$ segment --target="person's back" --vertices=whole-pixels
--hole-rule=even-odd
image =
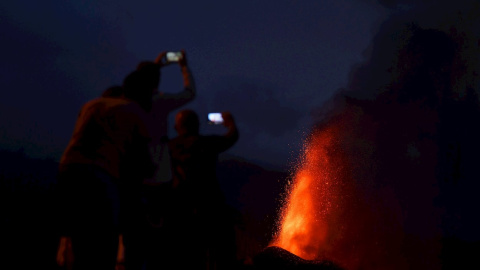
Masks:
[[[140,186],[134,189],[127,187],[125,191],[123,212],[125,216],[123,220],[124,227],[123,236],[123,241],[125,245],[125,267],[129,269],[157,269],[162,266],[164,250],[170,248],[163,243],[163,222],[167,209],[169,189],[172,178],[170,158],[167,144],[168,138],[168,114],[189,102],[195,98],[195,86],[191,72],[188,66],[185,51],[181,51],[181,58],[176,62],[168,61],[166,57],[167,52],[160,53],[155,61],[142,61],[137,66],[136,71],[159,74],[158,80],[154,86],[151,108],[147,114],[147,124],[151,137],[149,144],[149,149],[154,167],[154,173],[149,177],[144,177]],[[162,69],[177,63],[181,70],[183,81],[183,89],[178,92],[159,92]],[[143,81],[138,81],[131,85],[133,89],[141,86]],[[137,177],[134,172],[129,178]]]
[[[129,186],[135,185],[139,186],[144,178],[152,176],[154,167],[152,163],[148,144],[150,140],[150,134],[146,122],[146,114],[151,108],[153,85],[156,80],[155,73],[148,74],[144,72],[134,71],[127,76],[124,81],[122,97],[109,97],[103,96],[90,101],[83,106],[76,123],[71,139],[62,156],[59,166],[59,174],[58,189],[60,213],[61,245],[65,239],[71,239],[74,258],[73,265],[75,269],[115,269],[120,229],[120,203],[121,189],[125,184]],[[144,82],[140,88],[132,88],[138,82]],[[57,259],[60,265],[64,262],[59,253]]]
[[[178,61],[168,61],[166,56],[168,52],[163,52],[159,54],[155,62],[150,62],[146,61],[142,62],[138,65],[137,70],[149,69],[154,63],[160,65],[161,69],[171,65],[177,64],[180,68],[183,79],[183,87],[181,91],[177,92],[162,92],[157,89],[152,98],[152,107],[149,113],[149,126],[152,136],[152,140],[150,144],[150,149],[153,156],[153,161],[156,167],[154,174],[151,178],[145,179],[144,183],[146,187],[154,188],[155,186],[162,185],[171,181],[170,160],[167,146],[168,136],[168,120],[169,114],[188,103],[193,101],[196,95],[196,89],[193,77],[188,64],[186,55],[184,50],[181,50],[181,56]]]
[[[148,155],[145,146],[151,138],[146,126],[141,124],[145,122],[145,113],[139,105],[133,102],[123,98],[118,98],[100,97],[87,102],[82,108],[77,120],[72,137],[60,161],[60,171],[72,164],[81,164],[98,166],[116,178],[119,178],[121,169],[133,165],[131,164],[126,164],[126,157],[130,160],[138,160],[137,165],[149,163],[145,159]],[[126,156],[127,153],[131,153],[135,151],[139,151],[143,144],[144,150],[144,155],[138,154],[136,158]],[[141,163],[139,159],[143,159]]]
[[[175,127],[179,135],[168,142],[171,154],[173,175],[174,175],[173,186],[174,209],[172,217],[175,237],[174,242],[185,245],[185,240],[189,239],[189,247],[183,246],[175,247],[179,254],[187,248],[197,257],[192,260],[188,266],[204,268],[213,263],[220,263],[219,258],[225,259],[229,254],[217,255],[229,249],[228,245],[232,243],[224,242],[231,237],[225,202],[216,175],[217,155],[233,146],[238,139],[238,132],[232,116],[228,113],[223,113],[225,120],[224,125],[229,129],[225,135],[211,135],[207,136],[198,134],[199,123],[197,114],[190,110],[182,110],[176,115]]]
[[[196,134],[185,134],[173,138],[169,143],[169,147],[171,152],[174,175],[174,188],[185,194],[186,198],[197,203],[203,203],[199,198],[212,199],[213,195],[218,195],[219,190],[216,174],[216,169],[218,154],[224,151],[234,144],[234,140],[223,136],[212,135],[207,136]]]

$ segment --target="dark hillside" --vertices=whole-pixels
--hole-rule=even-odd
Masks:
[[[17,265],[19,269],[36,268],[40,266],[50,269],[55,268],[55,256],[57,241],[55,225],[56,214],[54,200],[54,189],[56,180],[57,163],[52,160],[31,159],[21,151],[16,152],[0,151],[0,202],[1,241],[7,250],[2,261],[9,265]]]
[[[56,204],[54,194],[58,163],[50,159],[36,159],[28,157],[21,151],[15,152],[0,150],[0,216],[1,230],[0,240],[7,249],[2,260],[7,265],[17,265],[17,269],[56,269],[55,257],[58,239]],[[218,176],[227,201],[235,215],[238,256],[239,261],[249,261],[255,253],[263,249],[270,239],[279,203],[279,195],[283,188],[287,175],[286,173],[266,169],[241,159],[230,157],[222,159],[218,165]]]

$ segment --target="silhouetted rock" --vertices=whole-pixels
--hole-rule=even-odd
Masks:
[[[254,257],[254,261],[255,269],[264,269],[287,270],[331,270],[342,270],[343,268],[330,261],[326,260],[306,260],[299,257],[282,248],[275,246],[271,246],[266,248],[261,252]]]

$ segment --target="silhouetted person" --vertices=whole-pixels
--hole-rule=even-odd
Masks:
[[[182,110],[176,115],[175,126],[178,136],[169,141],[169,148],[171,152],[173,175],[173,200],[174,204],[172,215],[172,244],[175,252],[172,256],[177,268],[188,267],[192,269],[225,269],[233,256],[231,246],[232,228],[229,222],[225,201],[216,176],[216,166],[218,154],[232,147],[238,139],[238,132],[233,118],[229,112],[222,113],[224,120],[223,124],[228,130],[225,135],[213,135],[205,136],[199,134],[199,120],[197,114],[191,110]]]
[[[196,94],[195,86],[192,74],[188,66],[185,51],[181,50],[179,59],[174,61],[168,60],[166,56],[167,52],[161,52],[153,62],[145,61],[138,64],[137,70],[142,71],[160,68],[175,64],[179,65],[183,78],[183,87],[182,91],[174,93],[159,92],[157,83],[153,96],[152,108],[148,115],[148,125],[152,140],[150,141],[149,146],[155,168],[153,176],[143,180],[143,184],[140,189],[135,191],[127,190],[129,202],[125,203],[127,209],[126,230],[124,235],[125,251],[125,261],[127,269],[156,269],[161,267],[164,250],[170,248],[164,244],[165,233],[163,229],[164,217],[168,203],[168,198],[172,179],[170,157],[167,144],[168,140],[168,114],[194,99]]]
[[[192,73],[187,62],[187,57],[185,51],[181,50],[181,55],[177,61],[168,60],[166,56],[167,52],[160,53],[155,60],[154,64],[158,65],[162,68],[177,64],[180,68],[183,79],[183,89],[179,92],[162,92],[157,88],[154,93],[151,112],[149,113],[152,136],[152,140],[150,146],[152,152],[154,156],[154,161],[156,168],[154,176],[144,181],[146,185],[152,186],[171,181],[171,177],[170,162],[166,143],[168,139],[168,117],[171,112],[176,110],[195,99],[196,93],[196,89]],[[141,62],[136,69],[141,70],[153,64],[150,62]]]
[[[60,242],[57,251],[57,256],[56,260],[58,265],[64,266],[67,269],[71,269],[73,265],[74,258],[71,245],[71,238],[65,235],[60,237]],[[112,98],[117,97],[123,97],[124,94],[123,87],[118,85],[114,85],[106,89],[101,95],[101,97],[108,97]]]
[[[144,179],[153,175],[153,166],[148,146],[150,139],[150,133],[147,128],[147,112],[151,109],[152,99],[152,93],[159,79],[158,72],[151,72],[135,71],[129,74],[124,80],[122,97],[99,97],[88,102],[82,107],[76,123],[72,137],[61,158],[59,170],[59,179],[60,205],[62,218],[61,235],[70,237],[74,258],[73,269],[115,269],[118,246],[120,203],[120,194],[119,190],[121,185],[134,187],[140,185]]]

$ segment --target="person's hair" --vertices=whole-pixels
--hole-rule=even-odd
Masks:
[[[160,65],[150,61],[142,61],[137,65],[137,69],[136,70],[146,74],[150,79],[146,82],[144,82],[152,85],[148,86],[152,88],[151,89],[157,88],[160,82],[161,73],[160,72]]]
[[[175,120],[176,121],[175,126],[178,132],[184,133],[187,134],[198,134],[199,130],[199,119],[197,114],[194,110],[186,109],[179,112],[178,112],[177,116]]]
[[[112,86],[108,88],[103,92],[101,96],[104,97],[120,97],[122,96],[124,91],[123,90],[122,86],[119,86],[115,85],[117,86]]]
[[[125,97],[135,101],[141,105],[144,109],[148,111],[151,109],[152,101],[152,94],[153,90],[158,86],[159,76],[159,70],[151,69],[137,69],[129,74],[123,81],[123,89]]]

